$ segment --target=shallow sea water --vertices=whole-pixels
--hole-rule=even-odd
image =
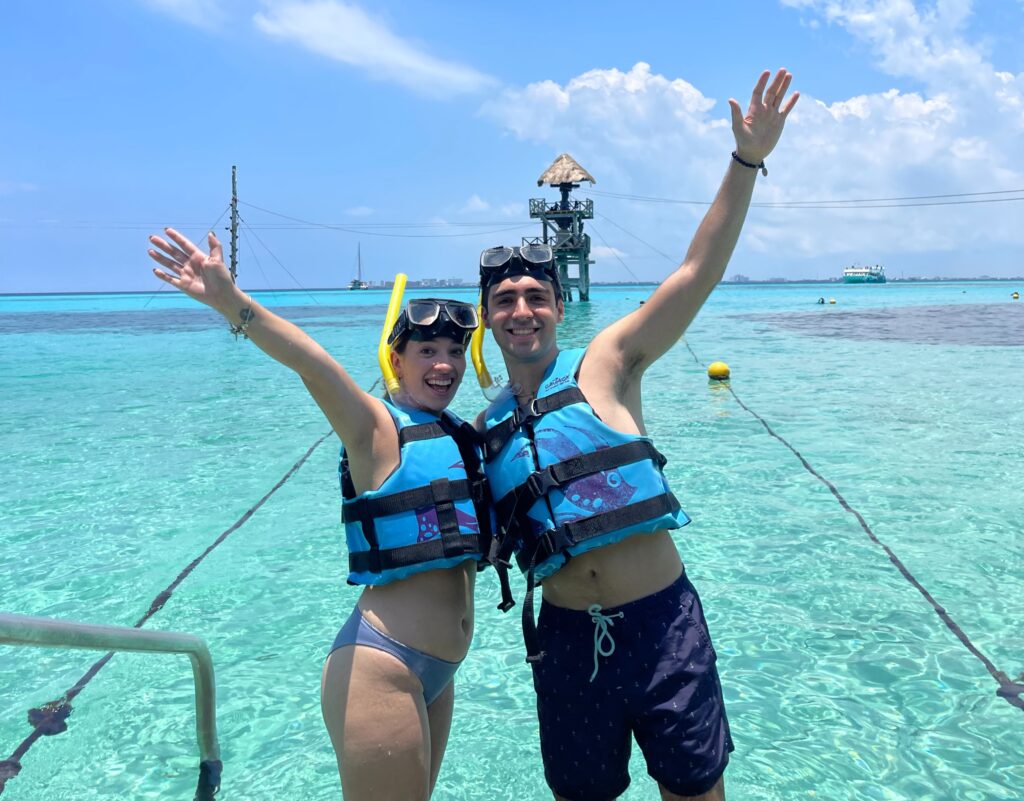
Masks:
[[[644,387],[647,426],[669,461],[668,478],[693,522],[675,538],[709,616],[737,749],[726,775],[729,799],[751,801],[802,799],[1019,799],[1024,785],[1024,711],[996,696],[997,684],[825,486],[735,398],[754,410],[840,492],[997,668],[1015,679],[1024,671],[1024,311],[1007,283],[720,286],[680,344],[649,370]],[[184,567],[274,486],[328,428],[299,381],[244,342],[234,342],[214,314],[164,292],[158,295],[0,297],[0,549],[0,610],[130,626]],[[346,585],[336,477],[337,441],[332,437],[181,585],[147,627],[193,632],[208,641],[217,672],[219,737],[225,767],[221,797],[228,799],[328,799],[340,796],[332,751],[319,714],[319,678],[323,657],[359,592]],[[192,798],[197,760],[191,673],[185,656],[117,655],[76,699],[67,732],[37,741],[4,792],[4,799]],[[497,613],[498,585],[490,570],[479,577],[477,638],[457,681],[456,720],[434,799],[549,798],[540,764],[532,689],[517,618]],[[373,351],[387,300],[386,293],[263,293],[259,299],[309,329],[367,388],[377,377]],[[0,649],[0,760],[30,733],[25,713],[72,687],[99,654],[4,647]],[[591,304],[570,306],[559,341],[574,347],[648,296],[652,288],[598,288]],[[635,749],[626,801],[658,797]],[[698,360],[730,363],[733,393],[708,381]],[[453,409],[471,417],[483,403],[469,379]],[[487,362],[500,373],[497,351],[489,345]]]

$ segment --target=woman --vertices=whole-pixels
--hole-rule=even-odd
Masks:
[[[153,269],[157,277],[224,315],[234,333],[244,335],[273,358],[297,372],[344,444],[341,472],[343,508],[350,559],[350,583],[366,585],[354,611],[340,631],[323,670],[322,712],[337,756],[345,799],[429,799],[438,774],[449,732],[454,700],[452,678],[469,647],[473,629],[473,592],[478,563],[485,552],[490,532],[479,454],[471,428],[444,411],[456,393],[466,368],[465,345],[477,324],[476,307],[455,301],[415,300],[400,314],[391,334],[391,363],[400,387],[394,398],[378,399],[361,390],[344,369],[301,329],[263,308],[235,286],[223,262],[221,244],[209,233],[209,255],[170,227],[166,239],[152,235],[149,256],[168,271]]]

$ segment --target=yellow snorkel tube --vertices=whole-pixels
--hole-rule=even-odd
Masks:
[[[391,350],[388,339],[393,328],[401,312],[404,293],[407,281],[407,274],[400,273],[395,276],[394,285],[388,307],[378,347],[378,359],[386,390],[389,396],[394,397],[399,390],[400,384],[391,363]]]
[[[481,293],[478,302],[477,310],[480,323],[471,336],[470,350],[471,358],[478,382],[485,397],[489,402],[495,400],[503,388],[499,376],[499,381],[495,382],[486,366],[483,353],[483,344],[485,332],[485,327],[483,321],[483,294]]]

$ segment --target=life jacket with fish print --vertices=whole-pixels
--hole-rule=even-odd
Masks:
[[[339,473],[342,495],[342,514],[349,554],[348,583],[358,585],[381,585],[429,570],[451,567],[468,560],[481,561],[488,553],[492,537],[490,496],[483,471],[481,440],[474,428],[446,410],[439,417],[424,411],[401,408],[384,400],[398,431],[400,450],[398,467],[378,488],[357,495],[350,476],[347,455],[342,447]]]
[[[509,566],[512,554],[527,577],[528,600],[532,601],[532,585],[560,569],[569,558],[622,540],[632,535],[682,527],[690,521],[670,490],[662,471],[665,460],[648,438],[616,431],[599,419],[578,387],[577,376],[585,349],[561,351],[544,374],[535,400],[523,409],[511,394],[495,402],[485,413],[485,470],[495,502],[497,538],[492,560],[500,568]],[[503,610],[514,604],[503,580]]]

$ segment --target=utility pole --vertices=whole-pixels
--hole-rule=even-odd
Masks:
[[[231,212],[230,241],[230,272],[233,282],[236,282],[237,274],[237,234],[238,226],[237,193],[236,166],[232,165],[232,188],[230,208]]]

